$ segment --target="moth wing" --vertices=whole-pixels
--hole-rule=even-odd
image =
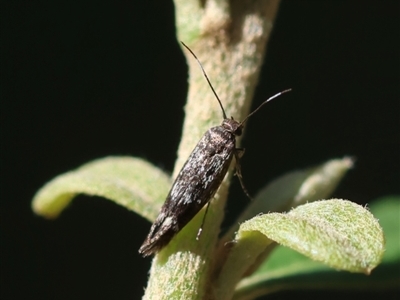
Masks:
[[[220,185],[230,165],[235,147],[235,138],[219,127],[215,127],[206,132],[193,151],[178,175],[157,218],[153,224],[149,234],[139,251],[145,255],[149,255],[160,249],[164,246],[169,243],[173,236],[181,230],[201,209],[214,196]],[[221,133],[226,135],[221,137]]]

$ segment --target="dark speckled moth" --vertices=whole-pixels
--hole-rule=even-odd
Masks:
[[[228,119],[221,102],[205,72],[200,62],[192,50],[182,43],[185,48],[187,48],[197,61],[210,87],[217,99],[221,108],[224,120],[220,126],[213,127],[206,132],[194,149],[178,175],[158,216],[152,226],[148,235],[138,251],[144,256],[148,256],[160,250],[169,243],[174,236],[202,209],[204,205],[209,203],[214,196],[227,172],[234,155],[236,162],[236,172],[245,193],[248,195],[247,191],[244,187],[240,170],[239,160],[245,150],[236,148],[236,137],[242,134],[243,125],[247,120],[251,116],[265,104],[273,99],[290,90],[283,91],[271,97],[265,101],[255,110],[251,113],[241,122],[236,121],[232,118]],[[197,238],[198,238],[202,228],[200,228]]]

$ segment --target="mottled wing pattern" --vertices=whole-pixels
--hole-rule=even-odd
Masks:
[[[231,162],[235,148],[235,136],[221,126],[210,128],[198,143],[181,170],[174,183],[165,202],[146,239],[139,250],[144,256],[148,256],[159,250],[169,242],[201,209],[214,196],[227,172]]]

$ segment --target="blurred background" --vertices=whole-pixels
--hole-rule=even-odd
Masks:
[[[30,207],[31,200],[37,190],[52,178],[93,159],[111,155],[129,155],[141,157],[170,173],[173,167],[180,138],[187,87],[187,67],[175,36],[173,2],[152,1],[77,2],[48,2],[18,1],[2,4],[1,15],[1,197],[1,299],[138,299],[143,293],[151,260],[140,257],[137,251],[149,230],[151,224],[139,216],[104,199],[80,196],[56,221],[48,221],[34,215]],[[330,159],[349,155],[357,158],[354,166],[333,196],[365,204],[382,196],[400,193],[399,77],[399,1],[283,1],[270,40],[253,107],[275,93],[290,87],[293,92],[269,104],[248,122],[243,145],[247,151],[242,161],[242,171],[247,188],[253,195],[269,181],[289,171],[314,165]],[[338,298],[390,296],[394,292],[306,292],[293,291],[274,294],[268,299],[288,299],[296,296]],[[227,209],[227,226],[248,202],[235,178]]]

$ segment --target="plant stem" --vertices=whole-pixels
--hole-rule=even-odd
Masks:
[[[184,42],[197,54],[221,100],[228,117],[233,116],[237,120],[242,120],[248,113],[258,79],[265,52],[266,45],[279,4],[279,0],[240,1],[216,0],[207,0],[204,7],[201,6],[202,1],[192,0],[175,0],[178,39]],[[212,288],[214,272],[214,255],[228,191],[231,172],[225,179],[210,206],[200,240],[195,239],[197,231],[200,225],[204,209],[176,236],[164,250],[154,258],[144,299],[214,299]],[[189,66],[189,87],[188,100],[185,108],[186,116],[173,177],[176,176],[202,135],[211,127],[220,125],[222,121],[222,112],[199,67],[191,54],[184,50]]]

